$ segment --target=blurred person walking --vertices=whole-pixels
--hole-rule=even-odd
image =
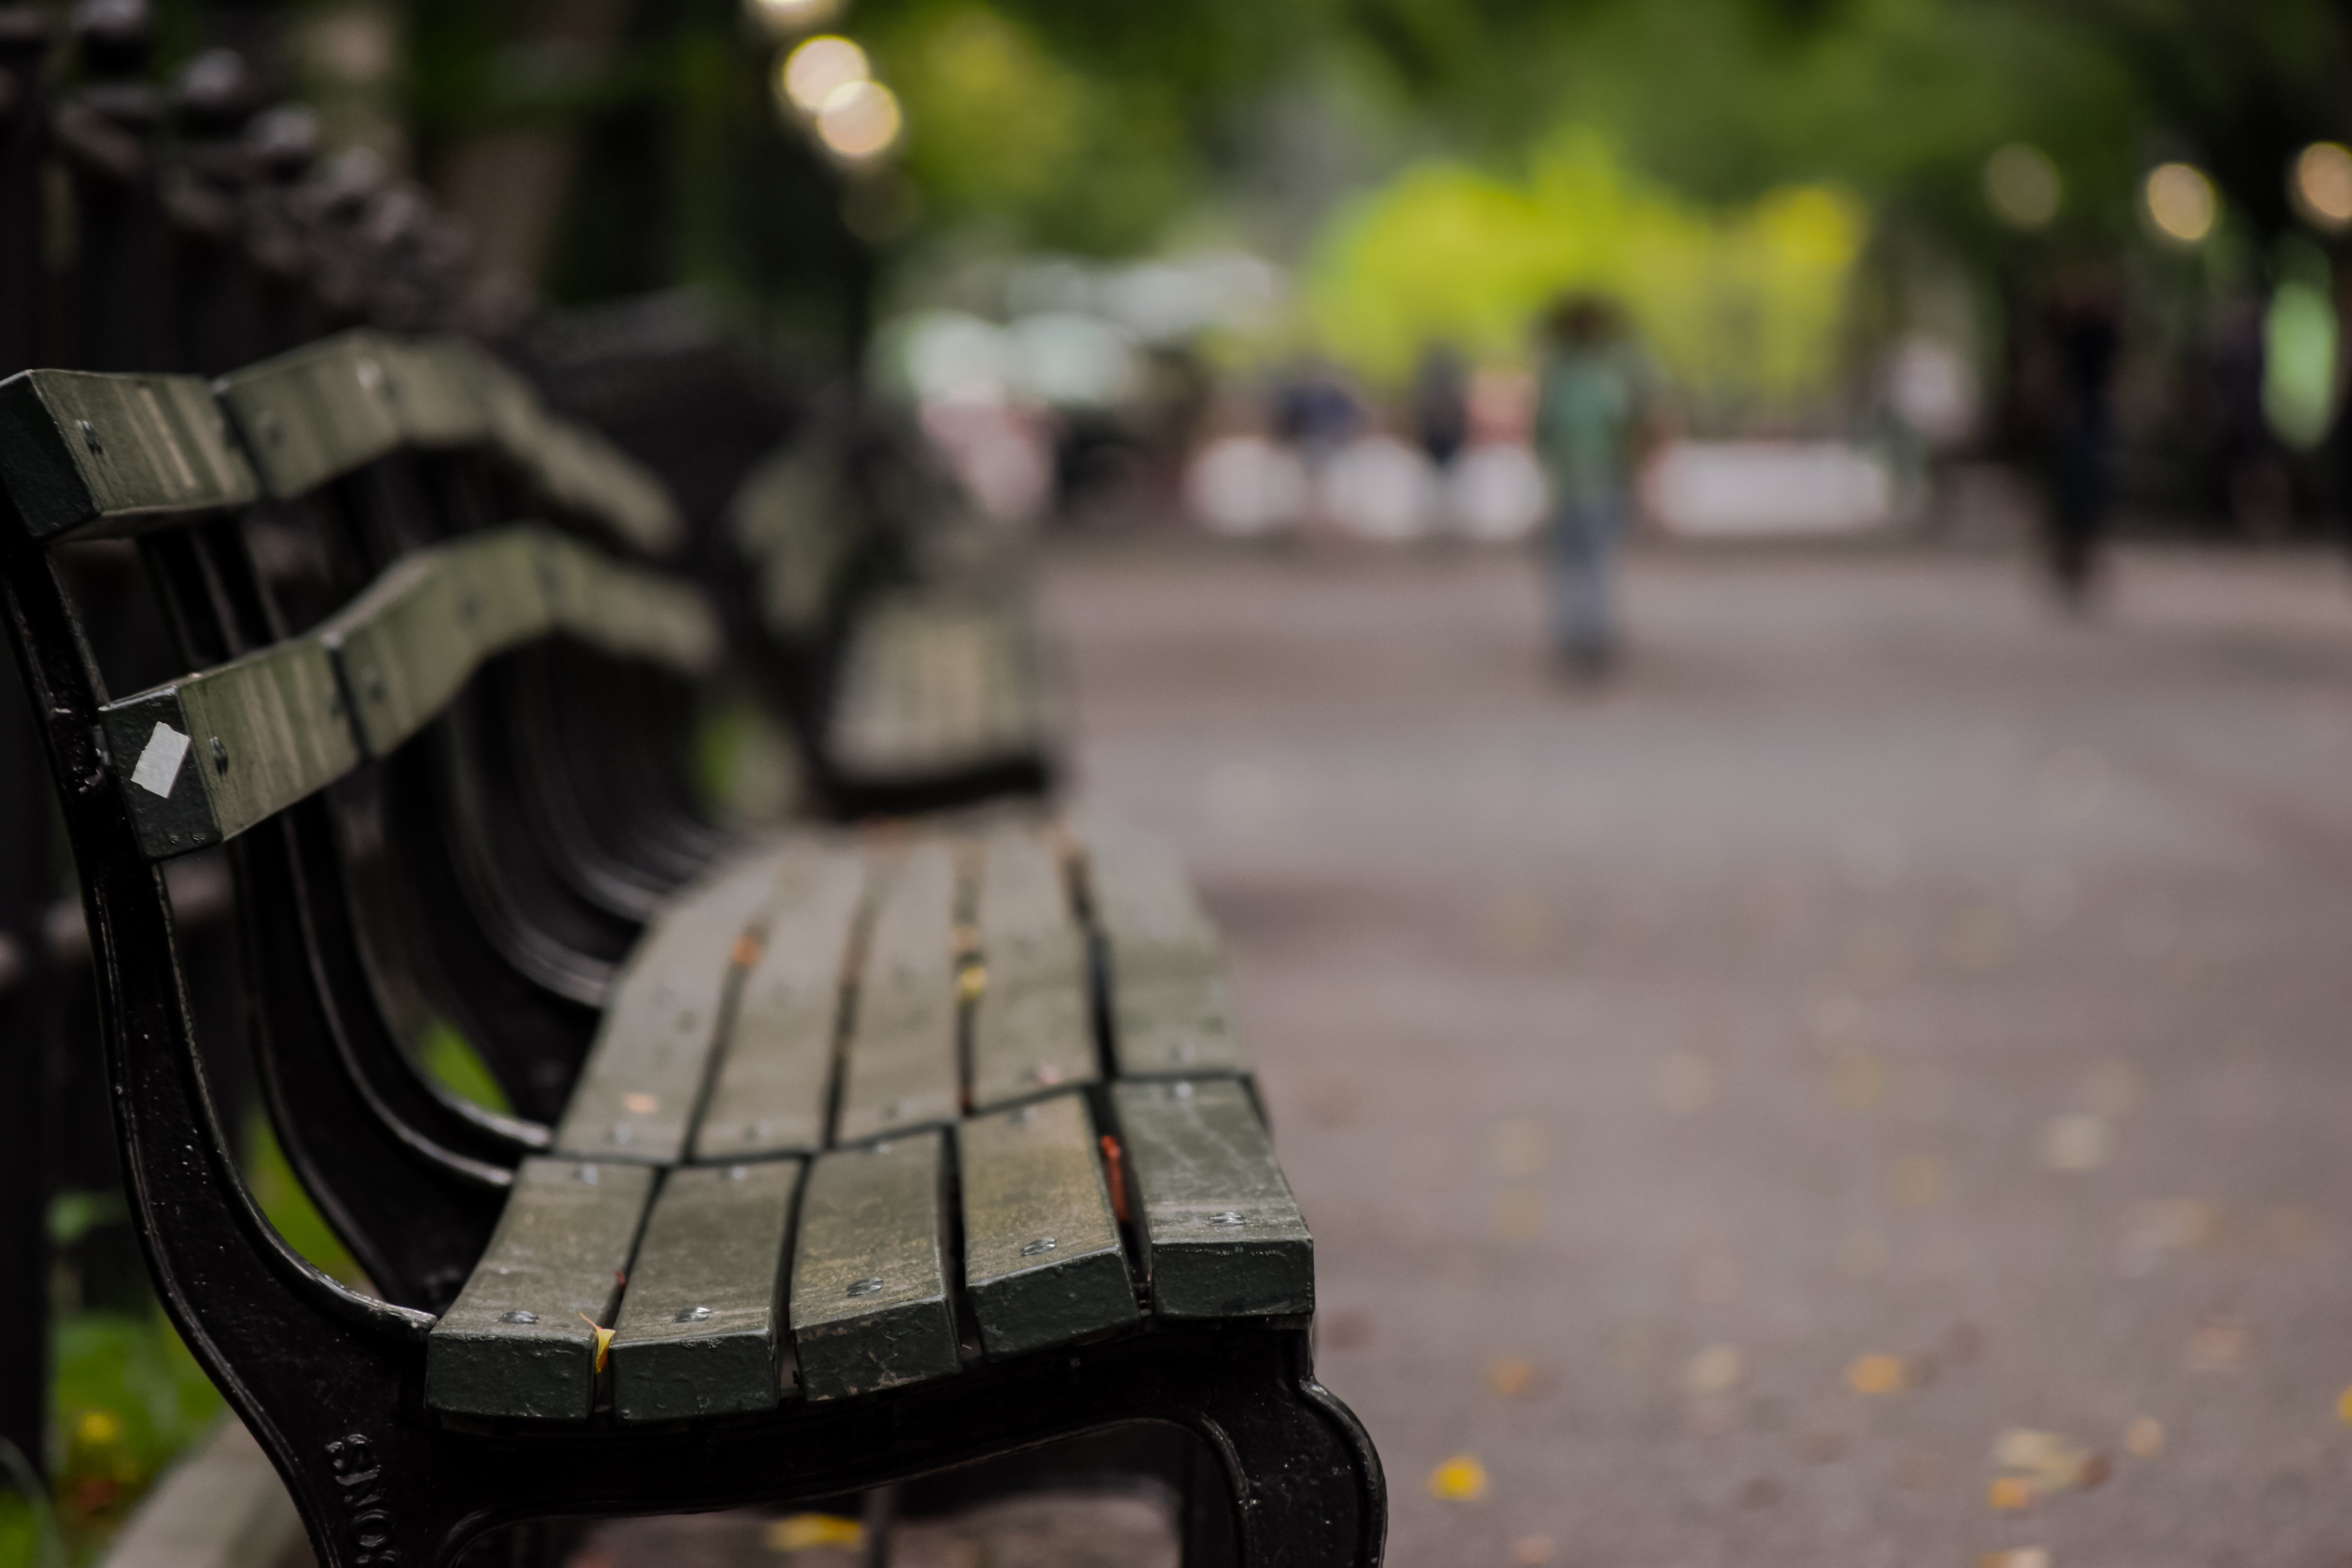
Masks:
[[[2061,600],[2070,610],[2084,609],[2100,576],[2101,552],[2111,500],[2115,428],[2112,385],[2122,343],[2116,288],[2103,273],[2083,267],[2060,277],[2043,321],[2047,363],[2039,402],[2040,443],[2047,494],[2044,544],[2046,561]]]
[[[1589,677],[1605,672],[1617,658],[1619,636],[1612,607],[1613,556],[1630,518],[1633,479],[1648,426],[1650,379],[1635,347],[1628,342],[1613,302],[1596,295],[1577,294],[1562,300],[1549,315],[1535,429],[1536,447],[1552,484],[1556,509],[1550,538],[1553,650],[1569,668]]]
[[[1414,433],[1423,450],[1440,471],[1448,468],[1467,443],[1470,425],[1469,380],[1461,354],[1448,344],[1432,345],[1423,355],[1412,391]]]

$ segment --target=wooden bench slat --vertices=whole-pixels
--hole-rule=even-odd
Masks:
[[[247,505],[259,495],[259,484],[201,379],[183,376],[129,376],[36,369],[0,382],[0,481],[30,539],[47,542],[80,531],[95,534],[135,531],[144,522]]]
[[[956,1129],[964,1229],[965,1281],[985,1346],[991,1356],[1003,1356],[1071,1342],[1137,1321],[1138,1308],[1097,1155],[1094,1126],[1083,1093],[1068,1093],[965,1121]]]
[[[864,861],[853,853],[813,848],[790,858],[781,868],[758,958],[743,979],[714,1087],[694,1138],[694,1159],[711,1163],[788,1152],[814,1152],[824,1145],[848,950],[866,881]]]
[[[790,1284],[790,1317],[803,1391],[813,1400],[846,1396],[955,1373],[961,1364],[952,1306],[948,1294],[941,1238],[942,1132],[930,1131],[868,1146],[829,1152],[815,1162],[803,1196]]]
[[[348,773],[361,760],[327,649],[315,639],[300,637],[108,705],[101,713],[116,779],[148,858],[160,860],[231,837]]]
[[[318,630],[319,638],[334,653],[356,705],[357,724],[370,755],[382,758],[442,711],[486,659],[548,630],[551,613],[540,581],[539,556],[544,542],[540,531],[516,527],[408,555]]]
[[[779,851],[770,850],[728,863],[681,893],[642,936],[614,989],[554,1139],[555,1151],[576,1157],[671,1163],[681,1160],[705,1084],[736,959],[736,949],[774,892]]]
[[[1090,823],[1085,829],[1087,883],[1094,921],[1106,942],[1113,1058],[1122,1078],[1245,1071],[1246,1060],[1234,1030],[1221,940],[1199,904],[1180,859],[1164,842],[1124,829]]]
[[[269,495],[283,499],[298,497],[394,451],[402,444],[403,433],[394,407],[390,376],[381,342],[375,334],[362,328],[310,344],[225,376],[215,384]]]
[[[599,552],[562,535],[541,534],[541,580],[555,624],[572,637],[618,657],[656,661],[690,677],[707,675],[718,667],[724,651],[724,633],[707,598],[688,584],[654,573],[618,565]]]
[[[666,1176],[638,1244],[611,1351],[615,1414],[624,1422],[667,1421],[772,1409],[780,1398],[783,1334],[782,1296],[787,1231],[802,1167],[796,1160],[673,1170]]]
[[[449,337],[410,338],[387,334],[377,339],[377,349],[390,376],[393,412],[406,441],[413,446],[431,448],[473,447],[486,443],[490,436],[489,414],[471,375],[478,354],[466,341]]]
[[[1098,1075],[1086,942],[1073,918],[1062,863],[1052,843],[1033,831],[1008,829],[990,835],[982,853],[977,914],[985,982],[974,1008],[971,1053],[971,1100],[975,1110],[986,1110],[1046,1091],[1058,1085],[1093,1081]]]
[[[1234,1079],[1208,1079],[1169,1082],[1119,1082],[1111,1090],[1120,1136],[1135,1173],[1153,1309],[1171,1319],[1311,1314],[1314,1305],[1312,1242],[1244,1086]]]
[[[956,875],[952,853],[944,843],[918,844],[902,856],[880,890],[856,996],[853,1031],[845,1056],[836,1141],[849,1142],[954,1121],[961,1104],[957,1034],[959,1018],[953,929]]]
[[[596,1383],[596,1325],[609,1325],[657,1174],[649,1167],[535,1158],[524,1161],[489,1246],[457,1299],[427,1335],[425,1397],[428,1406],[446,1413],[583,1422],[593,1412]]]

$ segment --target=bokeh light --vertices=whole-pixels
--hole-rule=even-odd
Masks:
[[[2209,236],[2218,217],[2219,205],[2217,194],[2210,177],[2191,164],[2169,162],[2158,167],[2147,176],[2144,193],[2147,214],[2157,229],[2166,237],[2185,244],[2197,244]]]
[[[2012,226],[2029,230],[2045,227],[2056,216],[2063,201],[2063,179],[2053,161],[2038,148],[2020,142],[2000,147],[1987,161],[1983,174],[1987,200],[1997,216]]]
[[[829,35],[810,38],[790,52],[780,68],[778,81],[782,96],[792,105],[810,115],[819,115],[836,91],[869,79],[870,68],[865,51],[849,39]]]
[[[888,89],[869,79],[845,82],[824,99],[816,115],[816,130],[821,140],[835,153],[852,160],[868,159],[885,152],[896,142],[903,121],[898,100]]]
[[[2302,216],[2313,225],[2329,232],[2338,232],[2352,225],[2352,150],[2338,142],[2322,142],[2307,146],[2295,160],[2289,189]]]
[[[780,39],[793,37],[831,20],[842,8],[841,0],[746,0],[747,10],[772,36]]]

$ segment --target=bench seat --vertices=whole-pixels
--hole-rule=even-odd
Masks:
[[[1171,853],[1117,827],[1009,822],[971,835],[860,844],[802,840],[746,849],[678,896],[632,953],[548,1155],[525,1161],[488,1250],[427,1342],[425,1404],[448,1417],[584,1422],[604,1406],[623,1424],[692,1420],[861,1394],[955,1374],[966,1365],[1136,1330],[1147,1320],[1301,1319],[1313,1312],[1312,1244],[1269,1145],[1231,1026],[1215,940]]]
[[[1050,687],[1025,605],[1013,602],[955,602],[940,594],[904,593],[877,600],[849,628],[827,717],[824,750],[841,789],[854,793],[909,786],[915,783],[1032,766],[1051,754],[1057,726],[1050,711]]]

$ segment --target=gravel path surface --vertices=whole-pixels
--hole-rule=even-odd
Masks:
[[[1079,546],[1052,557],[1047,598],[1076,671],[1084,798],[1180,840],[1232,938],[1241,1015],[1318,1249],[1324,1377],[1368,1422],[1389,1466],[1398,1568],[1977,1565],[2344,1564],[2352,1545],[2352,1433],[2336,1411],[2352,1373],[2352,594],[2326,558],[2133,553],[2093,625],[2061,621],[2006,560],[1925,554],[1675,553],[1631,565],[1632,658],[1605,688],[1555,679],[1537,658],[1535,584],[1515,556],[1276,556],[1172,545]]]

